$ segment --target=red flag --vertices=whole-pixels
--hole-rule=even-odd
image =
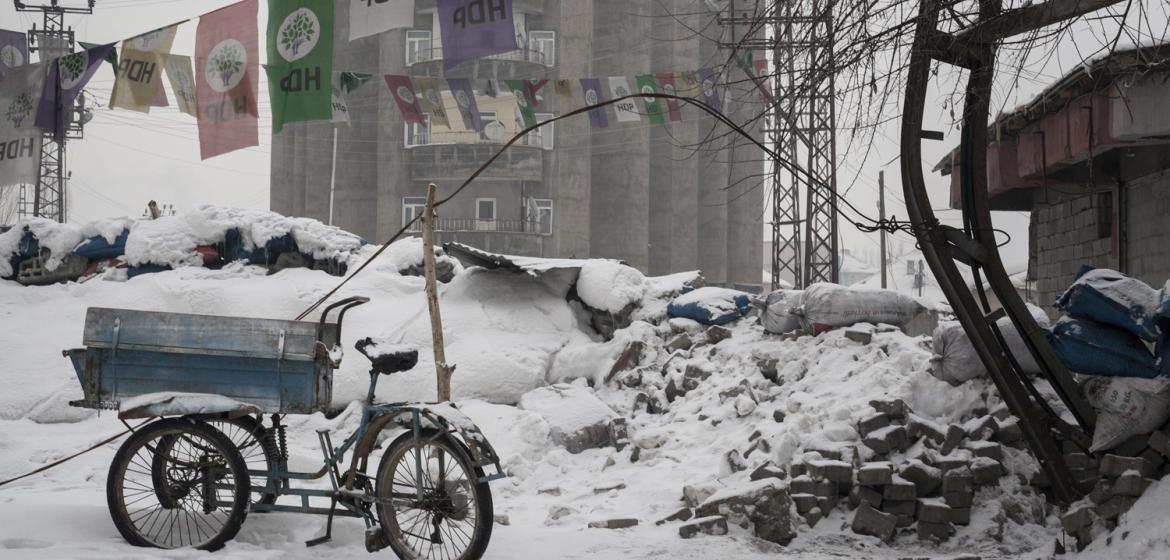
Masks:
[[[237,3],[201,16],[197,30],[195,60],[196,88],[200,144],[202,160],[243,148],[258,145],[258,116],[256,95],[258,91],[259,51],[257,19],[258,0],[243,0]]]
[[[396,102],[405,122],[423,125],[427,123],[422,112],[410,77],[399,75],[385,75],[384,79]]]
[[[674,73],[661,73],[656,76],[663,93],[670,95],[678,95]],[[675,99],[667,98],[666,102],[669,112],[669,121],[676,122],[682,120],[679,102]]]

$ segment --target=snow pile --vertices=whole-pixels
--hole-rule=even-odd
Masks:
[[[582,263],[577,282],[577,293],[585,304],[595,309],[612,313],[618,313],[634,303],[640,302],[645,292],[645,279],[638,270],[615,261],[592,259]]]
[[[66,255],[86,237],[83,229],[71,224],[63,224],[44,218],[34,217],[22,220],[6,232],[0,234],[0,278],[13,276],[15,272],[11,266],[10,259],[18,254],[22,249],[20,245],[26,231],[35,237],[40,249],[51,251],[51,257],[46,263],[46,269],[54,270]]]

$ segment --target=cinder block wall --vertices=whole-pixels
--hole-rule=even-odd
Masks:
[[[1050,191],[1049,203],[1038,202],[1033,212],[1037,213],[1035,239],[1036,272],[1038,299],[1038,304],[1052,315],[1056,312],[1051,307],[1057,296],[1065,290],[1073,280],[1081,265],[1088,264],[1097,267],[1117,268],[1116,255],[1111,252],[1111,238],[1107,237],[1098,239],[1096,208],[1092,205],[1093,196],[1088,193],[1070,196]]]
[[[1127,271],[1131,276],[1141,279],[1156,289],[1162,288],[1170,277],[1170,169],[1132,181],[1126,185],[1128,224],[1126,235],[1126,249]]]

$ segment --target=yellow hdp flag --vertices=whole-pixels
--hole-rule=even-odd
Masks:
[[[121,47],[121,55],[116,74],[116,78],[110,101],[110,107],[142,112],[148,112],[162,85],[162,74],[178,28],[178,24],[149,32],[123,41]]]
[[[441,83],[438,78],[428,77],[415,77],[414,81],[423,110],[430,114],[430,127],[438,126],[451,127],[449,122],[441,95]]]

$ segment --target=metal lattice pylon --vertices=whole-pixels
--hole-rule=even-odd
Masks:
[[[804,246],[804,287],[816,282],[839,282],[839,247],[837,202],[835,198],[837,184],[836,177],[835,108],[833,28],[832,10],[835,0],[806,0],[798,3],[802,11],[790,20],[800,28],[792,40],[799,43],[794,59],[797,88],[791,92],[801,109],[794,114],[797,126],[803,130],[806,169],[814,186],[807,189]]]

